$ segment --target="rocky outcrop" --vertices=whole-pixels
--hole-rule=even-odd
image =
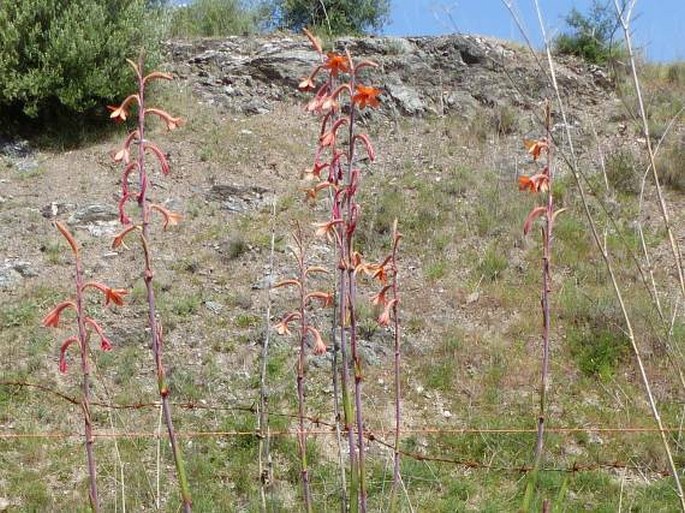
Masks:
[[[379,64],[369,81],[383,89],[384,113],[393,115],[443,114],[453,112],[468,114],[479,106],[494,107],[501,105],[511,105],[525,109],[552,95],[547,72],[540,65],[535,55],[525,49],[495,39],[466,35],[398,38],[392,37],[343,38],[334,42],[337,51],[348,48],[355,59],[369,59]],[[303,36],[231,37],[219,40],[204,40],[193,42],[168,42],[168,50],[175,73],[190,83],[193,90],[203,102],[248,115],[264,113],[272,110],[276,102],[298,98],[297,84],[320,60]],[[610,84],[602,70],[591,69],[581,61],[565,59],[557,62],[557,78],[563,95],[574,100],[570,104],[572,109],[582,109],[606,98]]]

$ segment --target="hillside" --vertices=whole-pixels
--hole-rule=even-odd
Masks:
[[[543,101],[554,96],[540,58],[517,45],[476,36],[340,39],[334,45],[380,65],[367,71],[364,79],[382,90],[380,110],[365,110],[360,123],[377,148],[376,162],[364,162],[358,247],[368,259],[383,259],[395,217],[403,234],[399,263],[401,297],[404,479],[403,511],[517,511],[527,484],[522,470],[532,463],[539,398],[541,253],[539,232],[523,237],[522,224],[537,198],[517,188],[517,178],[536,168],[521,141],[543,136]],[[168,70],[178,79],[151,92],[152,101],[187,121],[172,133],[155,124],[150,136],[167,152],[172,173],[153,177],[153,200],[183,214],[183,222],[165,232],[154,229],[156,283],[165,337],[168,376],[197,512],[260,511],[257,424],[261,348],[268,331],[270,343],[268,374],[270,425],[273,435],[272,511],[300,511],[296,423],[296,340],[276,335],[273,326],[295,302],[289,291],[268,286],[298,272],[287,250],[296,221],[305,229],[328,216],[325,204],[306,201],[303,174],[311,165],[319,133],[319,122],[303,108],[310,96],[296,89],[319,59],[304,37],[283,36],[168,43]],[[130,291],[126,307],[95,310],[114,346],[111,352],[96,351],[93,393],[98,403],[131,405],[120,409],[93,407],[95,431],[125,435],[95,439],[104,511],[131,511],[179,511],[173,465],[165,442],[159,466],[154,432],[160,423],[157,394],[146,329],[146,303],[137,250],[111,249],[111,239],[120,230],[117,209],[121,167],[111,159],[125,132],[65,152],[37,147],[33,141],[0,141],[0,209],[3,246],[0,256],[0,511],[84,511],[88,501],[80,409],[54,393],[79,397],[77,351],[70,353],[68,374],[58,371],[59,344],[69,333],[42,328],[40,319],[71,291],[72,257],[50,219],[66,221],[82,246],[87,276]],[[553,249],[551,383],[545,460],[532,511],[548,497],[556,511],[617,511],[674,512],[679,504],[650,412],[607,271],[593,240],[569,165],[573,161],[558,106],[553,104],[553,133],[559,153],[555,200],[566,209],[557,222]],[[639,196],[645,168],[644,139],[634,120],[634,100],[624,76],[564,58],[556,70],[590,210],[608,247],[654,390],[678,465],[684,462],[680,431],[684,385],[679,379],[685,333],[677,279],[651,179]],[[338,511],[337,445],[330,426],[332,422],[331,347],[325,355],[308,357],[307,406],[312,432],[310,461],[316,511]],[[685,73],[643,69],[653,132],[665,136],[660,160],[668,186],[665,197],[679,244],[685,239],[678,158],[685,152],[682,117],[668,123],[682,105]],[[374,287],[364,281],[359,310],[367,429],[390,443],[393,421],[392,331],[376,324],[377,311],[366,301]],[[368,445],[370,511],[385,511],[392,477],[392,450],[372,440]],[[312,264],[329,265],[334,254],[328,243],[307,233],[307,255]],[[155,509],[157,469],[161,475],[160,507]],[[315,314],[318,325],[330,325],[329,313]]]

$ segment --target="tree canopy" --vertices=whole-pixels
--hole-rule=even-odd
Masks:
[[[275,25],[280,28],[298,31],[306,27],[326,32],[331,35],[359,35],[378,31],[388,22],[390,9],[390,0],[269,0],[268,6]]]

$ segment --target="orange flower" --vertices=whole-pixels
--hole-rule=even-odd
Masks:
[[[389,325],[391,321],[391,313],[394,306],[398,301],[397,299],[392,299],[386,304],[384,309],[380,316],[379,316],[377,320],[378,324],[385,327]]]
[[[61,314],[66,308],[71,307],[76,311],[76,305],[71,301],[66,301],[57,305],[43,318],[41,322],[44,327],[52,327],[57,328],[59,324]]]
[[[523,191],[528,190],[531,192],[544,192],[548,190],[549,182],[549,178],[545,171],[544,172],[533,175],[530,177],[523,175],[518,178],[518,182],[519,190]]]
[[[131,232],[135,230],[141,230],[141,227],[138,225],[129,225],[124,230],[114,237],[111,248],[115,249],[122,245],[124,248],[128,249],[124,242],[124,238]]]
[[[547,149],[548,145],[546,139],[536,140],[524,139],[524,145],[527,149],[528,153],[532,155],[534,160],[538,159],[543,149]]]
[[[60,350],[59,367],[59,371],[62,373],[66,373],[67,369],[66,352],[70,345],[75,344],[73,343],[78,343],[78,339],[74,336],[72,336],[64,341],[61,346]]]
[[[309,301],[313,299],[318,299],[321,303],[322,308],[330,307],[333,303],[333,297],[331,293],[327,293],[320,291],[316,291],[310,293],[306,295],[305,301]]]
[[[122,306],[124,303],[124,296],[129,293],[123,289],[114,289],[107,286],[99,282],[90,281],[83,285],[82,290],[84,290],[89,287],[95,288],[103,293],[105,297],[105,305],[106,307],[109,303],[113,303],[118,306]]]
[[[336,226],[343,223],[343,219],[336,219],[328,222],[313,223],[313,225],[316,229],[315,236],[320,237],[326,236],[330,243],[331,242],[335,241],[338,237]]]
[[[319,355],[325,354],[327,350],[325,343],[324,343],[320,333],[317,329],[312,326],[307,326],[307,330],[314,336],[314,348],[313,350],[314,354]]]
[[[358,104],[360,109],[363,109],[367,106],[374,108],[379,107],[379,102],[378,95],[380,94],[380,90],[369,86],[358,85],[354,88],[356,92],[353,97],[353,103]]]
[[[345,73],[349,72],[349,63],[348,59],[344,56],[330,51],[327,55],[327,59],[323,65],[324,68],[330,70],[330,72],[333,77],[337,77],[340,72]]]
[[[166,230],[168,226],[172,226],[177,225],[183,218],[182,214],[175,213],[158,204],[151,204],[150,208],[159,212],[164,218],[163,226],[163,230]]]
[[[315,88],[315,84],[313,79],[311,76],[304,79],[298,84],[298,88],[302,91],[309,91],[314,89]]]
[[[144,111],[150,114],[154,114],[164,121],[167,125],[167,129],[171,131],[183,125],[185,121],[179,117],[175,118],[165,111],[160,109],[154,108],[148,108]]]
[[[386,305],[388,301],[387,295],[386,295],[388,291],[391,287],[391,285],[385,285],[376,295],[372,296],[371,301],[373,305]]]
[[[138,94],[132,94],[127,97],[119,106],[108,106],[108,108],[111,112],[110,117],[111,118],[118,122],[122,122],[126,120],[128,115],[128,108],[130,104],[134,101],[139,102]]]
[[[289,325],[293,321],[300,319],[300,315],[299,312],[291,312],[283,318],[280,322],[275,325],[276,332],[280,335],[285,335],[290,334]]]
[[[96,332],[100,338],[101,344],[101,350],[106,352],[111,351],[113,346],[111,342],[104,334],[102,329],[99,325],[94,319],[90,318],[85,319],[86,324],[90,325]]]

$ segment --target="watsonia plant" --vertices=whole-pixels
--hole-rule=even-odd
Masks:
[[[151,344],[163,414],[174,459],[184,513],[190,513],[192,501],[184,467],[184,462],[174,428],[169,400],[170,391],[163,362],[163,353],[164,345],[162,323],[157,319],[155,292],[153,285],[154,274],[152,266],[150,228],[152,213],[156,212],[162,216],[164,231],[170,226],[176,224],[183,218],[179,214],[171,211],[162,205],[149,202],[148,192],[151,188],[151,180],[147,164],[147,157],[151,156],[163,175],[167,175],[170,170],[168,161],[165,154],[160,147],[145,137],[146,116],[151,115],[164,122],[168,130],[174,130],[183,123],[183,119],[173,117],[164,110],[146,105],[145,94],[148,84],[153,80],[171,80],[172,76],[166,73],[154,71],[146,75],[143,74],[143,61],[142,56],[138,63],[128,60],[134,71],[138,84],[137,92],[126,97],[120,105],[111,107],[111,118],[120,121],[126,121],[133,106],[137,107],[137,127],[128,134],[122,146],[114,154],[113,158],[124,166],[121,183],[121,197],[119,203],[120,222],[124,225],[124,229],[115,237],[112,248],[125,247],[124,240],[134,232],[138,234],[144,257],[143,278],[146,286],[148,309],[148,322],[151,340]],[[126,213],[126,207],[134,198],[138,205],[139,216],[136,223]],[[135,193],[130,187],[131,175],[137,175],[137,187]]]
[[[305,390],[306,350],[311,339],[314,354],[320,355],[325,353],[327,349],[320,332],[311,322],[309,313],[312,303],[317,302],[323,307],[331,306],[333,302],[333,297],[331,293],[318,290],[308,291],[308,278],[318,273],[327,273],[327,269],[317,266],[311,266],[307,264],[302,232],[298,226],[293,236],[295,245],[290,249],[297,262],[298,276],[294,278],[283,280],[275,284],[273,288],[286,287],[294,287],[298,290],[299,305],[297,309],[285,314],[276,327],[278,333],[282,335],[289,334],[291,324],[298,326],[299,349],[297,367],[298,421],[298,448],[300,459],[304,509],[307,513],[311,513],[313,509],[309,470],[307,461],[305,419]]]
[[[360,83],[360,71],[378,66],[370,61],[355,62],[349,53],[324,52],[320,43],[311,33],[305,31],[314,49],[321,57],[321,62],[300,84],[300,90],[317,92],[305,109],[321,118],[321,127],[313,165],[306,175],[317,183],[307,192],[314,199],[322,191],[327,191],[331,207],[329,220],[316,223],[317,235],[325,237],[336,246],[338,272],[335,296],[338,300],[339,339],[341,354],[341,388],[344,429],[347,434],[350,452],[350,512],[367,511],[367,492],[364,467],[364,420],[362,406],[362,392],[363,370],[358,348],[357,319],[357,276],[360,269],[379,278],[386,276],[386,268],[389,261],[379,264],[366,263],[355,247],[355,233],[361,209],[357,199],[362,177],[359,161],[365,156],[371,161],[375,161],[375,151],[367,134],[358,132],[356,122],[361,110],[379,105],[380,90]],[[354,415],[350,390],[350,362],[354,373]],[[317,87],[316,80],[322,76],[324,81]],[[356,429],[356,441],[354,434],[353,421]]]
[[[42,323],[44,327],[59,328],[62,314],[68,310],[74,310],[76,317],[77,333],[64,340],[61,346],[59,361],[59,371],[65,374],[67,370],[67,351],[70,346],[76,344],[79,349],[81,365],[82,385],[82,398],[81,403],[83,412],[85,445],[87,456],[87,463],[89,475],[89,497],[91,509],[96,513],[100,511],[100,507],[98,495],[96,465],[93,447],[94,441],[90,402],[90,377],[91,373],[90,356],[90,333],[94,332],[100,339],[100,348],[104,351],[109,351],[113,348],[110,340],[106,337],[100,324],[94,319],[86,314],[86,290],[93,289],[100,292],[104,297],[105,307],[111,303],[122,306],[127,292],[122,289],[115,289],[96,281],[85,281],[83,267],[79,247],[75,239],[66,227],[57,220],[54,224],[68,243],[74,256],[75,262],[75,296],[58,304],[43,318]]]
[[[544,430],[546,418],[546,397],[549,386],[549,365],[551,318],[550,306],[551,284],[551,262],[554,220],[564,209],[555,210],[553,191],[554,168],[553,141],[551,134],[551,116],[550,103],[545,102],[545,134],[540,140],[525,140],[524,144],[535,162],[542,161],[542,167],[534,174],[530,176],[523,175],[518,178],[519,189],[536,194],[544,194],[545,198],[542,205],[534,206],[525,220],[523,228],[524,235],[528,235],[538,217],[544,221],[541,228],[542,242],[542,278],[541,307],[543,320],[542,337],[542,362],[539,409],[537,424],[537,430],[534,460],[533,480],[542,460],[542,456],[544,445]],[[528,487],[527,497],[532,491],[532,486]]]

